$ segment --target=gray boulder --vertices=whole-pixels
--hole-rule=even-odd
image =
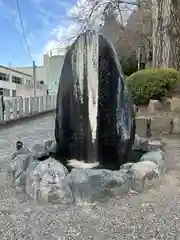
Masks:
[[[10,163],[7,174],[8,174],[8,179],[10,184],[14,186],[19,187],[23,189],[25,189],[26,175],[28,168],[32,163],[35,159],[33,158],[35,157],[30,154],[22,154],[22,153],[13,157],[11,162]]]
[[[34,199],[41,202],[60,203],[72,203],[74,200],[73,195],[70,188],[68,180],[64,177],[66,177],[68,173],[68,171],[62,164],[55,160],[51,158],[39,163],[38,164],[34,163],[30,166],[27,174],[26,183],[26,193],[28,194]]]
[[[130,182],[129,177],[125,172],[121,171],[117,171],[94,169],[73,169],[69,175],[68,176],[71,186],[71,188],[73,192],[76,199],[77,200],[95,201],[98,200],[105,200],[106,197],[117,195],[122,195],[127,194],[129,190],[129,186]]]
[[[154,150],[149,152],[145,154],[141,157],[140,162],[145,161],[150,161],[156,164],[161,175],[162,174],[164,173],[166,169],[165,168],[165,151],[164,151],[161,149],[156,149],[158,150]]]
[[[146,186],[149,180],[152,180],[156,178],[160,177],[160,173],[158,167],[154,162],[150,161],[146,160],[148,161],[144,161],[133,164],[130,170],[131,174],[131,182],[130,186],[132,190],[134,190],[138,192],[141,192]]]
[[[41,159],[41,158],[49,156],[48,155],[48,153],[47,152],[44,144],[36,144],[32,147],[31,152],[37,159]]]
[[[30,150],[27,148],[23,147],[21,148],[14,153],[13,152],[12,159],[13,159],[17,157],[19,155],[26,155],[30,153]]]
[[[160,149],[164,149],[165,145],[166,144],[162,141],[156,140],[148,140],[148,147],[149,151],[154,150]]]
[[[134,164],[135,163],[129,163],[131,162],[121,165],[120,169],[122,172],[122,170],[128,173],[131,169]]]
[[[55,139],[52,139],[44,141],[45,148],[48,153],[56,153],[56,146],[57,148],[56,140]]]
[[[142,150],[146,151],[148,148],[148,140],[145,138],[139,137],[136,133],[134,141],[133,150]]]

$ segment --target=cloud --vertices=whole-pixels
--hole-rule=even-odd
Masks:
[[[74,39],[77,35],[78,30],[79,26],[74,23],[69,23],[71,22],[67,21],[62,24],[58,26],[55,29],[54,28],[50,34],[50,38],[46,45],[44,47],[44,52],[50,52],[52,49],[54,53],[55,51],[56,53],[56,48],[58,52],[64,53],[64,52],[66,48]]]

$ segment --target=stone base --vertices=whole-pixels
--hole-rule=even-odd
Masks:
[[[165,152],[162,148],[162,143],[157,141],[149,141],[136,137],[136,143],[133,150],[137,155],[137,159],[131,163],[127,163],[121,166],[118,171],[114,171],[103,169],[85,169],[85,166],[91,168],[95,163],[85,164],[83,169],[75,168],[70,172],[58,161],[50,157],[48,159],[41,161],[38,158],[42,159],[42,156],[46,156],[52,152],[54,152],[55,146],[53,141],[40,146],[39,144],[34,146],[30,152],[28,149],[22,148],[13,154],[11,163],[8,170],[8,176],[10,184],[15,187],[23,189],[30,196],[40,202],[49,202],[55,204],[59,203],[64,204],[70,204],[75,203],[78,201],[100,201],[115,196],[121,196],[127,194],[131,189],[140,193],[145,187],[146,189],[147,182],[159,177],[165,172],[164,165]],[[81,168],[83,165],[81,162]]]

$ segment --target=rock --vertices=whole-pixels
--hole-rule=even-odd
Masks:
[[[48,158],[48,154],[46,150],[45,145],[41,144],[36,144],[32,147],[31,152],[37,159],[45,158]]]
[[[154,162],[150,161],[142,161],[137,163],[136,163],[132,165],[131,170],[130,168],[131,172],[132,178],[130,186],[132,190],[139,192],[140,192],[145,188],[148,181],[149,180],[151,180],[155,178],[158,178],[160,175],[157,165]]]
[[[158,116],[151,118],[151,124],[150,129],[151,127],[151,133],[157,135],[158,133],[158,135],[162,133],[164,133],[171,134],[172,132],[172,126],[173,118],[170,116]]]
[[[98,169],[94,170],[90,169],[89,170],[85,169],[73,169],[69,175],[68,176],[71,186],[71,188],[77,201],[85,200],[88,201],[105,200],[106,198],[107,197],[116,195],[122,195],[127,194],[129,190],[129,186],[130,182],[129,177],[124,171],[120,171],[102,170]]]
[[[171,99],[169,98],[164,97],[163,99],[162,97],[162,104],[164,109],[169,112],[171,109]]]
[[[180,134],[180,117],[178,116],[174,116],[173,119],[173,128],[172,132],[175,134]]]
[[[72,203],[74,200],[73,195],[70,188],[69,183],[66,177],[68,173],[68,171],[62,164],[55,160],[51,158],[39,163],[35,163],[30,166],[28,172],[27,171],[26,186],[26,193],[30,195],[33,199],[35,199],[40,202],[61,203]]]
[[[158,149],[163,149],[165,145],[166,144],[162,141],[156,140],[148,140],[148,150],[150,151]]]
[[[26,175],[28,168],[32,163],[34,161],[34,157],[30,154],[20,154],[13,158],[8,169],[8,179],[10,184],[14,186],[21,187],[19,188],[25,189]]]
[[[133,107],[135,114],[138,113],[139,110],[137,105],[133,104]]]
[[[174,112],[179,113],[180,111],[180,98],[178,97],[172,97],[171,102],[171,111]]]
[[[48,140],[44,141],[45,148],[48,153],[54,153],[55,155],[57,146],[56,141],[55,139],[54,139],[50,139],[52,140]]]
[[[148,108],[148,112],[151,113],[159,113],[159,112],[162,108],[162,103],[161,105],[160,101],[156,100],[152,100],[152,98],[149,102]]]
[[[125,81],[117,55],[112,45],[101,35],[92,31],[87,31],[79,36],[69,48],[66,54],[60,78],[57,99],[57,105],[55,123],[55,136],[57,144],[57,158],[84,160],[86,162],[93,162],[96,160],[104,167],[110,169],[119,169],[121,164],[126,163],[133,145],[135,132],[135,118],[131,98]]]
[[[136,133],[133,147],[134,150],[147,150],[148,148],[148,139],[146,138],[139,137]]]
[[[137,117],[136,118],[136,134],[137,132],[138,136],[147,138],[146,137],[148,136],[148,127],[149,121],[150,121],[148,117],[141,116]]]
[[[151,151],[143,155],[140,160],[141,162],[144,161],[150,161],[156,164],[160,173],[163,174],[165,170],[165,151],[164,151],[160,149],[156,149],[158,150]]]
[[[135,163],[129,163],[131,162],[124,164],[120,167],[120,170],[125,170],[123,171],[129,172],[129,171],[133,165]]]
[[[18,150],[16,150],[16,152],[12,155],[12,159],[16,158],[18,155],[26,155],[30,153],[30,150],[27,148],[23,147]]]

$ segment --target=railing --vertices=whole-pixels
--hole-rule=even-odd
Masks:
[[[20,98],[22,97],[16,98],[12,98],[12,100],[4,100],[4,106],[5,108],[3,113],[3,105],[1,99],[0,102],[0,123],[6,122],[20,118],[24,118],[30,116],[35,115],[53,110],[56,108],[56,95],[49,95],[47,96],[34,97],[26,98]]]

